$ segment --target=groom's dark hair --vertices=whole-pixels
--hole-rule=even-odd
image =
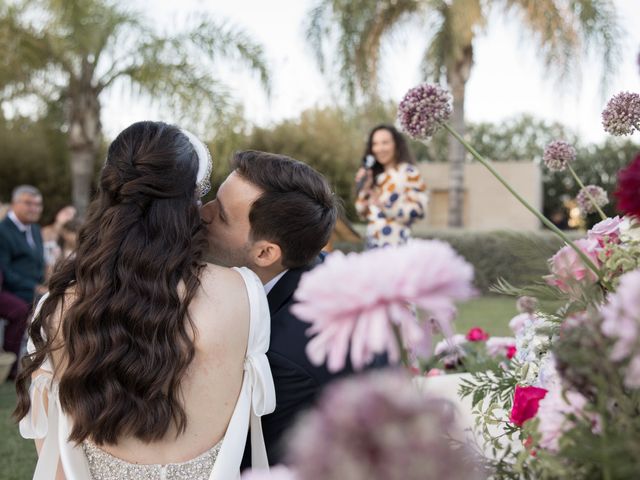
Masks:
[[[250,150],[236,152],[232,161],[232,168],[242,177],[263,191],[259,198],[252,204],[249,215],[252,240],[267,240],[279,245],[282,252],[282,264],[288,268],[301,267],[310,264],[328,242],[336,222],[338,211],[337,202],[325,178],[315,170],[306,164],[283,155]]]

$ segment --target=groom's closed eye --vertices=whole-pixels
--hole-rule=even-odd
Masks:
[[[223,223],[227,223],[227,216],[224,208],[222,204],[219,199],[216,199],[217,207],[217,211],[218,217]]]

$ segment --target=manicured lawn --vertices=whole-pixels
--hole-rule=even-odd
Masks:
[[[20,437],[17,427],[10,416],[15,404],[15,392],[13,383],[0,384],[0,457],[1,461],[0,474],[0,480],[26,480],[32,478],[33,470],[35,466],[36,456],[33,440],[26,441]],[[515,300],[509,297],[485,296],[470,301],[459,306],[459,315],[454,327],[458,333],[465,333],[471,327],[478,326],[488,331],[490,335],[505,336],[511,335],[507,322],[516,314],[515,305]]]
[[[517,314],[515,298],[495,295],[496,296],[486,296],[474,299],[464,304],[459,305],[459,315],[454,325],[457,333],[466,333],[472,327],[477,326],[483,328],[492,336],[514,336],[508,327],[508,323],[511,318]]]
[[[0,480],[27,480],[32,478],[36,460],[36,452],[33,440],[25,440],[19,434],[18,428],[10,417],[15,405],[15,389],[13,383],[8,382],[0,385]]]

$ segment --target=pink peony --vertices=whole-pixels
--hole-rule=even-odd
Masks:
[[[286,467],[278,464],[277,466],[271,467],[270,470],[250,470],[242,475],[242,480],[297,480],[298,477],[295,475],[293,471]]]
[[[555,286],[562,291],[566,293],[574,293],[577,283],[594,283],[598,280],[596,274],[587,267],[573,248],[568,245],[559,250],[550,260],[551,275],[544,277],[548,284]],[[581,239],[574,242],[577,247],[598,267],[599,265],[596,248],[598,246],[596,241],[585,239]]]
[[[604,246],[605,240],[616,243],[618,243],[620,234],[620,226],[623,220],[618,216],[612,218],[608,218],[594,225],[588,233],[588,239],[597,241],[599,246]]]
[[[399,360],[399,350],[391,324],[399,326],[406,347],[412,352],[426,355],[431,339],[431,325],[419,325],[411,305],[423,309],[436,319],[447,336],[452,335],[451,321],[455,312],[454,302],[469,299],[473,294],[473,268],[446,243],[434,240],[415,240],[403,246],[371,250],[360,254],[353,253],[345,255],[338,251],[330,255],[323,264],[303,275],[295,295],[298,303],[292,306],[291,311],[304,321],[311,323],[308,334],[314,336],[307,346],[307,354],[313,364],[320,365],[326,361],[328,369],[333,372],[341,370],[345,365],[348,352],[354,369],[362,369],[375,355],[387,351],[392,362]]]
[[[558,451],[558,447],[559,440],[564,433],[572,428],[573,422],[566,416],[573,415],[579,416],[584,415],[583,410],[588,401],[580,393],[573,391],[568,391],[563,395],[562,389],[558,387],[551,390],[540,402],[537,417],[539,419],[538,430],[541,436],[540,441],[540,447],[554,452]]]
[[[507,351],[506,355],[507,359],[511,360],[516,354],[517,353],[517,349],[515,345],[510,345],[507,347]]]
[[[524,386],[516,385],[514,396],[512,409],[510,415],[510,421],[516,425],[521,426],[528,420],[536,416],[539,406],[540,400],[544,398],[547,393],[547,389],[530,386]]]
[[[515,353],[515,346],[516,342],[515,338],[511,337],[490,337],[486,343],[486,347],[488,355],[492,357],[496,357],[501,355],[505,356],[510,359]]]
[[[640,354],[640,347],[638,343],[640,332],[640,269],[621,275],[619,285],[615,293],[610,293],[607,297],[607,302],[601,309],[603,320],[601,328],[604,335],[616,340],[610,355],[612,361],[617,362],[632,358],[632,362],[627,371],[625,382],[629,387],[640,386],[640,360],[636,360]]]
[[[472,342],[486,341],[489,337],[489,334],[480,327],[473,327],[468,331],[466,335],[466,339]]]

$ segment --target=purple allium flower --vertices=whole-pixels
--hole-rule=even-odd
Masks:
[[[565,141],[556,140],[547,145],[544,151],[543,160],[548,169],[552,171],[562,171],[566,169],[567,165],[576,160],[576,151],[574,147]]]
[[[595,185],[588,185],[580,190],[576,198],[577,203],[580,210],[583,214],[593,213],[597,210],[590,198],[589,193],[598,207],[603,207],[609,203],[607,192],[599,186]]]
[[[400,103],[398,109],[398,118],[403,130],[410,136],[416,139],[425,139],[432,136],[440,127],[442,123],[447,121],[452,112],[451,100],[451,96],[448,91],[437,85],[431,84],[423,84],[410,89]]]
[[[602,113],[602,122],[605,132],[618,136],[631,134],[636,130],[640,130],[640,95],[636,93],[625,92],[621,92],[610,99]]]
[[[538,300],[534,297],[528,296],[522,296],[518,298],[516,305],[517,310],[521,313],[526,313],[533,314],[536,309],[538,304]]]
[[[621,276],[619,285],[616,291],[607,295],[607,302],[600,310],[604,318],[601,328],[604,335],[615,340],[610,356],[612,361],[618,362],[630,359],[630,363],[625,376],[625,382],[629,387],[636,388],[640,387],[640,346],[638,341],[640,334],[640,270],[634,270]]]
[[[399,479],[408,480],[477,478],[471,465],[465,461],[466,449],[453,447],[447,439],[449,434],[455,435],[457,430],[454,416],[455,410],[449,402],[421,394],[406,375],[399,371],[386,370],[367,374],[334,383],[326,389],[317,407],[300,420],[294,429],[289,445],[290,461],[302,480],[378,480]]]

